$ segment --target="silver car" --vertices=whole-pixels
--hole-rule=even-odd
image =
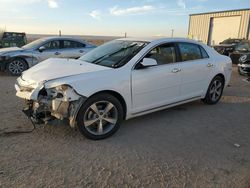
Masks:
[[[28,44],[20,48],[15,47],[0,49],[0,70],[8,72],[13,75],[20,75],[22,72],[36,64],[49,58],[72,58],[77,59],[97,46],[87,43],[83,40],[70,37],[49,37],[45,38],[39,39]]]

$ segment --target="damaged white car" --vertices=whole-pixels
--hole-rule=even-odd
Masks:
[[[43,123],[51,120],[55,118],[60,119],[68,119],[71,127],[79,129],[82,134],[91,139],[103,139],[115,133],[118,129],[123,119],[127,119],[174,106],[195,100],[201,99],[208,104],[216,104],[220,99],[224,88],[229,82],[231,76],[232,66],[230,58],[221,55],[211,48],[201,43],[191,40],[174,38],[166,39],[121,39],[115,40],[100,46],[77,60],[61,59],[49,59],[37,65],[26,71],[18,78],[15,86],[17,91],[16,95],[21,98],[25,99],[27,104],[23,111],[36,123]]]

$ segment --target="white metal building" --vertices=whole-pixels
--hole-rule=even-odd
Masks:
[[[209,45],[215,45],[224,40],[230,38],[250,39],[250,7],[249,9],[231,10],[226,11],[214,12],[195,14],[190,14],[188,33],[189,37],[194,39],[199,40]]]

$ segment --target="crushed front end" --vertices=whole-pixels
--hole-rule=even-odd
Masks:
[[[86,98],[76,93],[76,92],[71,86],[67,85],[62,85],[52,88],[45,88],[45,82],[35,84],[26,82],[20,77],[15,85],[17,91],[16,95],[21,98],[25,100],[25,106],[23,111],[34,123],[38,124],[42,124],[52,120],[57,119],[61,120],[65,119],[69,120],[69,123],[71,127],[75,128],[76,124],[75,119],[76,121],[76,116],[81,106],[86,99]]]

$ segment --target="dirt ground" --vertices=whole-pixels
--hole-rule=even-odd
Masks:
[[[85,138],[78,132],[71,129],[66,125],[58,122],[44,126],[38,126],[34,133],[5,136],[0,136],[0,187],[18,187],[22,188],[33,187],[139,187],[173,187],[228,188],[232,187],[239,188],[250,188],[250,84],[241,80],[245,77],[239,76],[234,68],[231,84],[225,91],[221,102],[216,105],[204,105],[201,101],[194,102],[126,121],[115,135],[105,140],[97,141],[92,141]],[[16,78],[0,74],[0,133],[4,131],[27,129],[33,126],[21,112],[22,101],[15,97],[14,85]]]

